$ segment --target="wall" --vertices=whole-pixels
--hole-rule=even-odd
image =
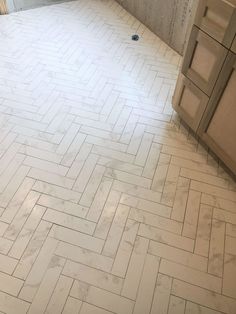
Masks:
[[[5,0],[7,1],[8,11],[10,13],[16,11],[26,10],[29,9],[43,6],[48,5],[60,3],[68,1],[72,1],[70,0]]]
[[[174,49],[181,54],[183,53],[189,30],[193,17],[195,13],[198,1],[196,0],[115,0],[119,3],[133,15],[135,16]]]

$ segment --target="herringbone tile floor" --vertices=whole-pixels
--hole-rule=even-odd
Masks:
[[[113,0],[80,0],[73,2],[22,12],[0,17],[0,249],[0,312],[10,314],[34,313],[93,314],[199,314],[236,313],[236,185],[218,164],[181,124],[171,108],[171,99],[181,58]],[[135,43],[130,38],[136,32],[142,37]]]

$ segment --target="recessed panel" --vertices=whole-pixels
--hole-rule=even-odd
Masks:
[[[195,50],[194,57],[192,61],[191,68],[197,73],[207,82],[210,78],[211,74],[214,69],[215,64],[217,59],[215,54],[208,48],[205,46],[198,43]]]
[[[207,133],[222,150],[228,155],[236,162],[236,71],[233,71],[226,87],[217,107],[217,108],[208,128]]]
[[[201,101],[189,88],[185,87],[183,91],[182,98],[180,103],[180,107],[192,118],[194,118],[195,117],[198,110],[199,110],[199,106]]]

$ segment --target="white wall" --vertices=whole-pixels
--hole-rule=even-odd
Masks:
[[[188,31],[189,25],[196,10],[198,0],[117,0],[122,6],[135,16],[155,33],[161,38],[169,45],[178,52],[182,54],[185,46],[186,38]]]

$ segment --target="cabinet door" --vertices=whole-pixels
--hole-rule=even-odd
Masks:
[[[231,48],[232,52],[236,53],[236,36],[234,40]]]
[[[196,131],[200,123],[202,117],[207,105],[209,98],[199,89],[188,79],[181,74],[180,74],[177,82],[175,92],[173,98],[173,107],[179,114],[184,121],[195,131]]]
[[[200,0],[199,5],[196,16],[195,24],[205,32],[228,48],[231,46],[235,34],[236,24],[236,10],[235,8],[236,4],[236,0],[227,0],[229,1],[221,0]]]
[[[222,71],[213,93],[199,129],[199,134],[203,139],[211,148],[225,163],[233,172],[236,176],[236,54],[230,53],[227,58],[225,65]]]
[[[216,81],[218,77],[227,54],[227,50],[221,45],[202,31],[198,30],[198,28],[194,26],[192,30],[188,46],[185,55],[183,65],[182,72],[196,84],[203,91],[210,96]]]

